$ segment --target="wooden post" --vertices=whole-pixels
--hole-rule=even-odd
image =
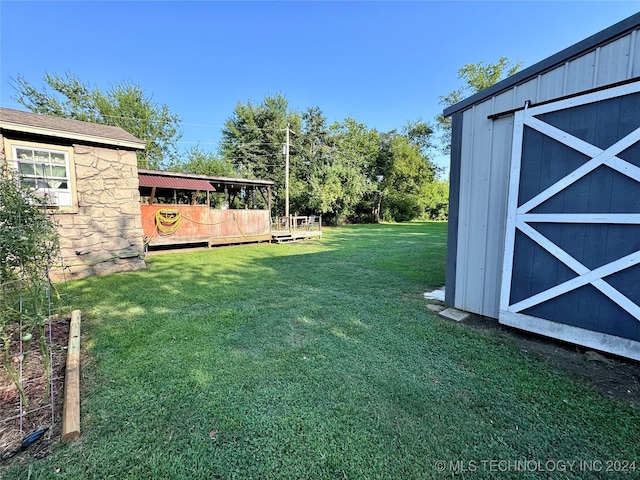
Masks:
[[[65,380],[65,388],[63,408],[62,429],[62,436],[61,441],[65,443],[70,442],[78,438],[80,434],[80,332],[81,314],[80,310],[73,310],[71,318]]]

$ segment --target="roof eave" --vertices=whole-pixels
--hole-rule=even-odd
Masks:
[[[69,139],[92,143],[97,143],[128,148],[138,150],[146,150],[146,145],[144,142],[132,141],[102,137],[47,128],[27,125],[3,120],[0,120],[0,128],[12,131],[53,137]]]
[[[449,117],[457,113],[513,87],[547,71],[562,63],[569,61],[598,46],[626,34],[640,26],[640,13],[637,13],[555,54],[465,99],[460,102],[445,109],[442,115]]]

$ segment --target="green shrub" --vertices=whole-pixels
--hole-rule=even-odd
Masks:
[[[0,177],[0,340],[2,344],[4,364],[20,392],[26,407],[26,399],[20,383],[16,365],[12,365],[12,343],[17,342],[30,343],[33,332],[38,331],[40,353],[44,363],[46,375],[50,375],[49,357],[45,339],[45,321],[52,312],[52,297],[58,296],[49,278],[49,272],[59,253],[59,244],[55,222],[46,211],[46,199],[40,193],[22,184],[19,174],[7,170]],[[19,361],[24,362],[24,355]]]

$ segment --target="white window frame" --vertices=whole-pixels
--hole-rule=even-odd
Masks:
[[[36,192],[41,193],[46,196],[48,207],[57,208],[64,210],[74,209],[77,205],[75,187],[75,178],[74,165],[72,156],[73,152],[73,148],[69,147],[28,142],[5,139],[6,145],[5,152],[10,153],[10,158],[7,159],[16,171],[20,173],[19,164],[20,160],[17,153],[19,149],[31,150],[64,155],[66,176],[53,178],[65,178],[67,183],[67,188],[37,188]],[[46,176],[42,176],[26,174],[20,174],[28,178],[38,178],[46,180]]]

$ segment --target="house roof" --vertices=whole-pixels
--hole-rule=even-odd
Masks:
[[[635,29],[640,26],[640,13],[637,13],[599,32],[565,49],[560,52],[517,73],[445,109],[443,115],[447,117],[464,110],[515,86],[521,84],[534,77],[542,74],[558,65],[571,60],[598,46],[602,45]]]
[[[48,136],[123,147],[139,150],[145,150],[146,143],[119,127],[92,123],[11,109],[0,107],[0,129],[4,130]]]
[[[189,190],[210,191],[216,190],[209,181],[200,179],[175,177],[169,176],[156,175],[138,174],[139,186],[154,187],[158,187]]]
[[[276,182],[269,180],[264,180],[215,176],[177,172],[162,171],[156,170],[138,169],[139,176],[147,176],[172,178],[195,179],[204,180],[218,186],[229,185],[242,187],[247,186],[273,186]]]

